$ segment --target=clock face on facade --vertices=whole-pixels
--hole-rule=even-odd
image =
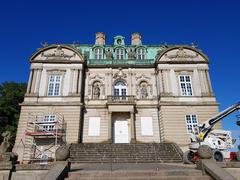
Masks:
[[[122,41],[121,39],[117,39],[117,44],[120,45],[121,45]]]

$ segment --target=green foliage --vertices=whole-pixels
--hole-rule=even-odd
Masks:
[[[24,96],[24,95],[26,91],[27,84],[25,83],[7,82],[5,82],[0,84],[0,135],[7,130],[12,132],[15,138],[19,118],[20,112],[20,108],[19,103],[23,102]],[[0,141],[1,143],[1,138]]]

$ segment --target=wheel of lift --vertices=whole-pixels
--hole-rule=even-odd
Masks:
[[[183,154],[183,163],[186,164],[192,164],[193,162],[192,163],[193,153],[189,150],[187,151]]]
[[[224,157],[222,153],[223,152],[221,152],[217,150],[213,152],[213,159],[218,162],[223,162],[224,161]]]

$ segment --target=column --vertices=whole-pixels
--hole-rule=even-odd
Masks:
[[[133,95],[132,86],[132,72],[131,68],[128,68],[128,76],[129,88],[127,93],[129,93],[126,95]]]
[[[164,93],[163,94],[166,92],[165,89],[165,82],[164,77],[163,70],[160,70],[160,77],[159,75],[160,79],[160,85],[161,83],[160,89],[161,87],[160,92],[160,93]]]
[[[73,69],[71,69],[70,72],[70,79],[69,90],[69,94],[72,94],[73,90],[72,92],[73,88]]]
[[[108,143],[113,143],[112,136],[112,112],[108,112]]]
[[[131,132],[131,142],[129,143],[136,143],[135,128],[134,113],[132,112],[130,112],[130,118]]]
[[[81,69],[77,70],[79,71],[79,75],[78,84],[78,94],[81,94],[82,86],[83,82],[82,84],[82,70]]]
[[[77,71],[75,68],[73,71],[73,84],[72,93],[75,94],[76,94],[77,90]]]
[[[212,88],[209,74],[208,70],[205,70],[205,74],[207,82],[207,84],[210,95],[213,95],[213,91]]]
[[[110,85],[109,90],[109,94],[107,95],[113,95],[112,88],[113,90],[113,87],[112,80],[113,82],[112,78],[113,80],[112,73],[112,68],[109,73],[109,87]]]
[[[86,72],[86,76],[85,87],[85,97],[87,97],[88,98],[90,94],[89,94],[88,90],[89,92],[88,82],[89,84],[89,72]]]
[[[169,80],[170,78],[170,85],[171,89],[170,87],[170,93],[173,93],[173,95],[178,95],[177,86],[177,81],[176,77],[175,72],[172,68],[170,71],[170,75],[169,73],[170,77]]]
[[[35,86],[36,82],[36,69],[32,69],[33,75],[31,88],[30,93],[34,93]]]
[[[38,94],[39,92],[40,83],[41,77],[42,69],[36,69],[36,81],[34,90],[34,94]]]
[[[30,73],[29,80],[28,81],[27,92],[29,95],[31,91],[32,81],[33,76],[32,78],[33,75],[33,71],[31,68]]]

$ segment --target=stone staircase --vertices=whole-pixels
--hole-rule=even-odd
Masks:
[[[70,150],[70,161],[73,163],[165,163],[182,162],[181,150],[179,148],[175,143],[165,143],[131,144],[103,144],[89,143],[87,144],[72,144]]]
[[[102,164],[97,165],[92,163],[93,164],[84,164],[76,166],[70,171],[67,180],[208,180],[212,179],[207,175],[203,175],[201,171],[196,169],[192,166],[187,167],[179,163],[156,163],[152,164],[150,163],[138,164],[128,163],[118,164],[114,164],[115,167],[111,170],[107,167]]]

